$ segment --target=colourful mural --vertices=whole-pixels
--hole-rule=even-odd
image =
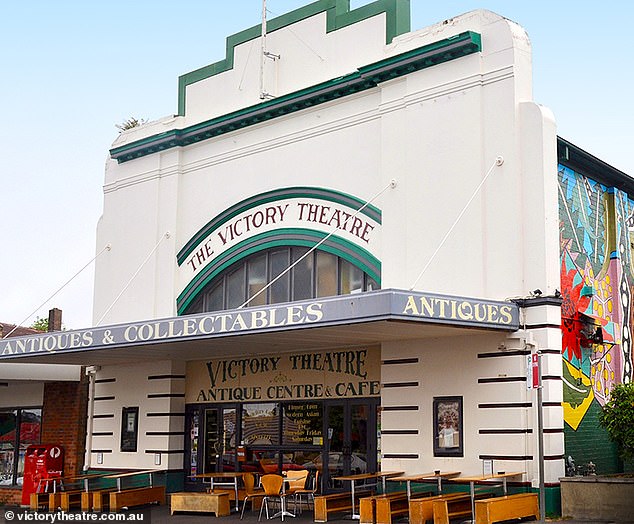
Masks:
[[[632,381],[632,367],[631,326],[633,310],[631,306],[634,271],[632,256],[634,237],[634,201],[625,193],[617,189],[607,187],[564,166],[559,165],[559,200],[560,218],[562,317],[562,355],[564,362],[564,420],[576,432],[594,401],[602,407],[605,403],[613,384]]]

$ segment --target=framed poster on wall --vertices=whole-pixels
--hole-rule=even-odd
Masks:
[[[137,452],[138,428],[138,421],[139,407],[124,407],[122,411],[121,444],[120,451],[125,452]]]
[[[462,397],[456,396],[450,397],[434,397],[433,402],[434,453],[434,456],[463,456],[463,401]]]

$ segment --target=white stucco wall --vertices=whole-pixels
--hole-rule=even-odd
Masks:
[[[522,295],[539,286],[546,294],[557,287],[557,242],[552,224],[557,217],[557,198],[549,180],[555,180],[555,130],[551,115],[531,102],[530,43],[520,27],[487,11],[475,11],[438,26],[400,36],[391,45],[375,44],[385,37],[363,28],[374,27],[377,17],[322,36],[322,45],[356,49],[365,49],[366,39],[375,43],[359,57],[324,64],[320,76],[333,78],[345,69],[363,66],[370,60],[390,56],[469,30],[481,33],[483,51],[382,83],[379,87],[182,148],[174,148],[120,164],[109,160],[106,171],[104,213],[98,228],[97,248],[110,242],[112,249],[97,260],[94,318],[102,324],[175,315],[175,298],[182,289],[176,274],[175,253],[212,217],[244,198],[279,187],[308,185],[327,188],[370,200],[395,178],[397,185],[372,203],[384,211],[381,233],[382,287],[410,288],[487,173],[492,172],[415,287],[420,290],[499,299]],[[192,89],[225,89],[229,105],[240,99],[245,107],[255,102],[252,92],[231,90],[225,83],[231,71],[208,78]],[[294,67],[296,58],[278,66],[294,71],[292,89],[309,86],[318,79],[312,69]],[[203,100],[188,102],[188,121],[213,116],[215,109],[202,113]],[[113,302],[160,240],[161,242],[113,307]],[[242,61],[237,52],[235,70],[252,72],[253,64]],[[312,39],[317,38],[311,19],[302,24]],[[137,138],[147,129],[134,130],[128,138]],[[497,156],[505,158],[502,167],[493,167]],[[282,41],[285,28],[273,34]],[[123,134],[116,146],[128,139]]]

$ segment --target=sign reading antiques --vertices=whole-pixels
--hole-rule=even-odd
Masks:
[[[378,396],[380,392],[380,352],[378,347],[368,348],[256,356],[240,358],[216,359],[208,361],[191,361],[187,363],[186,402],[218,402],[317,399]]]
[[[231,310],[72,331],[55,332],[22,337],[0,339],[0,358],[6,358],[41,354],[102,349],[110,347],[129,348],[179,341],[209,339],[255,333],[277,332],[312,327],[343,325],[384,320],[401,320],[424,323],[440,324],[508,331],[513,331],[519,328],[519,309],[515,303],[391,290],[383,290],[374,292],[339,296],[322,299],[244,309]],[[218,369],[218,377],[223,377],[223,369]]]

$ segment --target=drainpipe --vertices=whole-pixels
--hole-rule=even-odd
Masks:
[[[89,379],[89,399],[87,416],[86,449],[84,463],[84,471],[88,471],[91,467],[93,431],[95,383],[96,375],[100,368],[99,366],[90,366],[85,368],[85,372]]]

